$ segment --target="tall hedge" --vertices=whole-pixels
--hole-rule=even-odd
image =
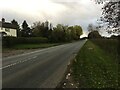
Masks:
[[[3,37],[2,40],[2,46],[5,47],[9,47],[19,44],[34,44],[47,43],[48,41],[48,39],[43,37],[14,37],[6,36],[8,37]]]

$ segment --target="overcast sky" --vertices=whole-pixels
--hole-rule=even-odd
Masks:
[[[84,35],[86,35],[87,29],[88,24],[91,23],[95,24],[97,19],[99,19],[99,18],[101,15],[102,9],[101,11],[102,5],[95,4],[94,0],[0,0],[0,12],[2,16],[3,17],[7,20],[5,21],[11,21],[13,19],[17,20],[20,25],[23,21],[24,20],[26,20],[30,26],[34,23],[32,22],[40,21],[42,22],[47,20],[53,24],[54,25],[59,24],[57,23],[68,25],[81,25],[84,31]]]

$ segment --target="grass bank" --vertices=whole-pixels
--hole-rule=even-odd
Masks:
[[[91,41],[89,39],[79,52],[77,56],[76,55],[76,60],[74,62],[72,66],[73,73],[72,74],[75,81],[79,83],[79,88],[117,88],[119,86],[118,83],[119,74],[118,73],[118,65],[117,50],[117,41],[105,40],[95,40]]]

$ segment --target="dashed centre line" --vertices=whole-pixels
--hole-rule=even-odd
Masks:
[[[23,63],[31,59],[37,58],[37,56],[33,56],[35,57],[31,57],[25,60],[21,60],[17,62],[10,64],[6,66],[1,67],[0,69],[3,69],[14,66],[18,64]]]

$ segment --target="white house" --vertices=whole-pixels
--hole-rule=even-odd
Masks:
[[[17,37],[17,30],[14,25],[8,22],[5,22],[5,19],[3,17],[1,22],[0,20],[0,36],[10,36]]]

